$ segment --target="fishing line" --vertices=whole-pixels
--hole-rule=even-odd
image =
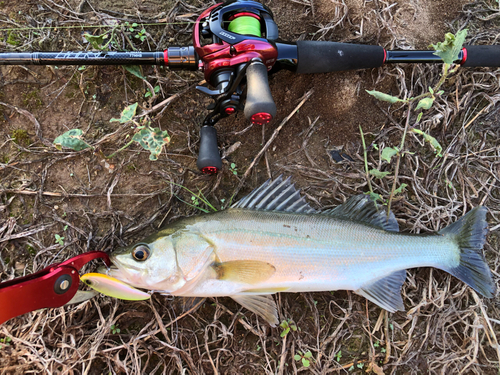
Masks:
[[[62,26],[55,26],[33,27],[28,27],[6,28],[0,28],[0,31],[25,31],[32,30],[65,29],[90,28],[115,28],[120,26],[127,27],[127,26],[123,24],[109,25],[84,25]],[[160,22],[154,23],[150,23],[146,24],[138,23],[138,26],[153,26],[174,25],[195,24],[195,21],[184,21],[186,22],[158,23]]]
[[[237,16],[228,24],[228,31],[238,34],[243,35],[248,35],[252,36],[261,37],[261,29],[259,20],[251,16]]]

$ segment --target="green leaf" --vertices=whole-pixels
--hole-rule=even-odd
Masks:
[[[428,88],[430,93],[433,94],[434,94],[434,89],[433,91],[432,87],[430,87]]]
[[[139,78],[144,80],[146,79],[143,75],[139,66],[135,65],[125,65],[127,66],[123,66],[128,72]]]
[[[302,358],[302,362],[303,366],[307,368],[308,367],[310,366],[310,361],[304,358]]]
[[[391,173],[389,172],[382,172],[377,169],[372,169],[369,171],[370,175],[372,175],[377,178],[381,179]]]
[[[419,123],[423,115],[423,112],[420,112],[417,117],[416,123]]]
[[[291,328],[286,327],[288,328],[286,328],[281,332],[280,337],[282,337],[282,338],[286,336],[289,333],[290,329]]]
[[[437,51],[433,54],[440,57],[444,62],[448,64],[453,64],[458,58],[459,54],[462,49],[467,33],[467,29],[465,29],[460,31],[455,35],[451,33],[446,33],[444,42],[439,42],[435,45],[430,45]]]
[[[416,110],[420,109],[421,108],[425,110],[429,109],[432,107],[434,100],[434,98],[424,98],[420,100],[416,108]]]
[[[384,203],[384,201],[383,197],[379,194],[371,192],[369,192],[365,194],[367,194],[369,195],[373,202],[381,201],[379,202]]]
[[[150,160],[154,161],[157,160],[158,156],[161,152],[164,145],[170,143],[170,138],[167,131],[162,131],[158,128],[153,129],[148,126],[146,126],[134,135],[132,139],[137,142],[146,150],[150,151]]]
[[[398,149],[396,148],[387,147],[383,149],[381,157],[382,159],[388,161],[386,162],[390,162],[392,157],[398,153]]]
[[[394,191],[394,195],[402,193],[404,190],[408,185],[404,183],[402,184],[401,185],[401,186]]]
[[[415,133],[423,136],[425,141],[429,143],[433,149],[436,154],[437,157],[442,157],[442,153],[443,149],[439,142],[435,138],[428,134],[418,129],[413,128],[411,131]]]
[[[76,151],[80,151],[87,148],[93,148],[89,144],[85,142],[82,138],[83,131],[80,129],[72,129],[59,136],[55,139],[53,143],[58,150],[61,150],[63,147],[72,149]]]
[[[294,360],[297,361],[301,360],[302,357],[300,355],[296,354],[295,356],[294,354]]]
[[[312,355],[311,351],[306,351],[308,352],[304,353],[304,358],[311,358],[312,356]]]
[[[95,36],[86,32],[86,33],[83,34],[84,38],[87,40],[94,50],[102,50],[107,46],[103,46],[104,42],[104,40],[108,38],[108,37],[107,33]]]
[[[138,103],[134,103],[134,104],[128,106],[122,111],[120,119],[113,118],[109,121],[111,122],[115,122],[117,121],[123,124],[124,123],[131,121],[134,116],[135,116],[138,105]]]
[[[373,91],[366,90],[367,93],[373,96],[377,99],[383,101],[389,102],[389,103],[393,104],[397,102],[402,102],[404,101],[396,97],[374,90],[371,90]]]

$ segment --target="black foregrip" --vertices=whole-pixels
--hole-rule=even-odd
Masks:
[[[297,73],[323,73],[339,71],[374,68],[382,66],[384,62],[384,50],[381,46],[349,44],[333,42],[317,41],[297,41],[298,62],[297,67]]]
[[[217,134],[216,129],[212,126],[203,126],[200,131],[200,145],[198,158],[197,163],[197,167],[204,173],[209,174],[213,174],[222,168],[222,163],[217,143]]]
[[[462,66],[467,67],[500,67],[500,45],[471,45],[465,46],[466,52],[466,59]]]
[[[276,105],[272,97],[268,81],[268,71],[266,66],[260,61],[255,61],[250,64],[246,71],[247,87],[247,96],[244,111],[245,117],[254,123],[263,124],[269,122],[276,114]]]

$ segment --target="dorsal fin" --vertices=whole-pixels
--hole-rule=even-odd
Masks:
[[[244,208],[257,210],[278,211],[300,213],[316,213],[317,211],[310,206],[300,194],[300,190],[296,190],[294,186],[290,181],[290,177],[284,180],[281,175],[273,181],[268,180],[232,206],[231,208]]]
[[[381,228],[385,230],[399,232],[399,226],[392,211],[387,219],[387,214],[383,207],[379,205],[379,206],[367,195],[361,194],[350,198],[343,204],[332,209],[321,212],[321,214],[334,216],[341,219],[360,222]]]

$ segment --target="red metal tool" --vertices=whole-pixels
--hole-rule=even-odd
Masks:
[[[109,258],[106,253],[99,251],[92,251],[74,257],[64,262],[52,265],[40,271],[30,275],[0,283],[0,324],[14,317],[36,310],[43,308],[50,308],[61,307],[70,301],[77,293],[80,280],[78,271],[87,263],[95,259],[101,258],[108,267],[111,263]]]

